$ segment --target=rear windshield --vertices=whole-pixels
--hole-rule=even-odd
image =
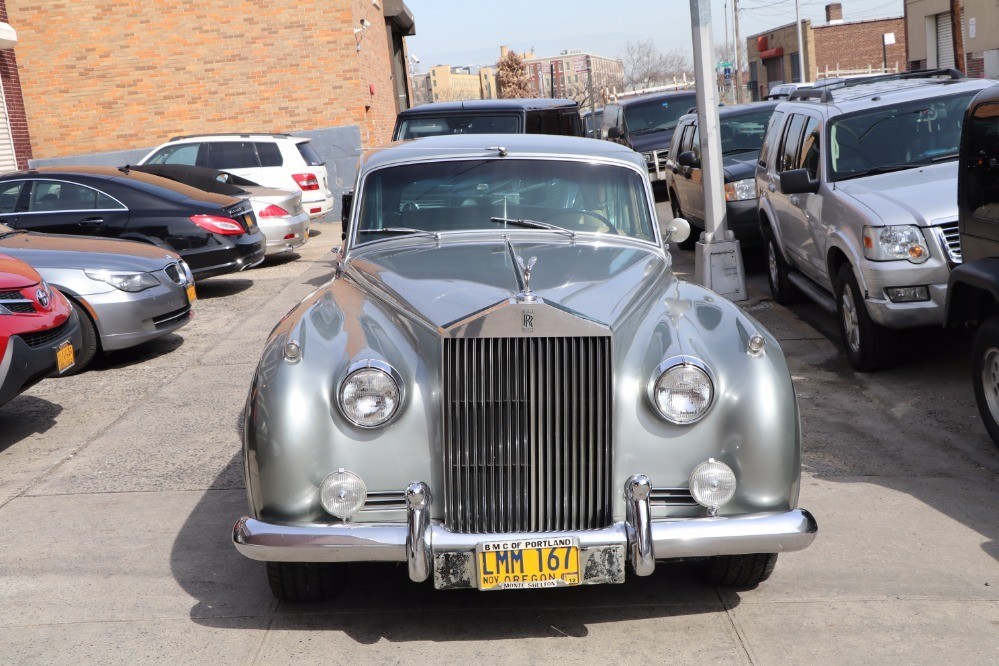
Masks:
[[[399,125],[394,139],[398,140],[413,139],[422,137],[457,134],[512,133],[521,133],[519,118],[515,115],[444,115],[446,116],[418,117],[403,119]]]
[[[696,103],[696,98],[692,96],[682,96],[632,104],[625,107],[624,113],[629,133],[635,135],[658,131],[675,129],[680,117],[688,112]]]
[[[309,142],[304,142],[296,144],[299,152],[308,166],[323,166],[325,163],[318,155]]]
[[[769,121],[774,112],[774,106],[766,109],[749,113],[728,116],[720,119],[720,129],[723,155],[729,155],[744,152],[757,151],[761,148]]]

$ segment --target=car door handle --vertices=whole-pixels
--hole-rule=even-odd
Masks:
[[[105,223],[104,218],[100,217],[88,217],[90,218],[85,218],[78,223],[79,226],[86,227],[96,227],[101,225]]]
[[[776,186],[773,182],[769,182],[767,188],[768,186],[768,189],[771,193],[776,192]]]
[[[790,195],[789,198],[789,202],[793,205],[797,206],[799,203],[799,197],[796,195]]]

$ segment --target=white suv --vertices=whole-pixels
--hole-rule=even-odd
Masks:
[[[218,134],[214,135],[194,135],[174,137],[145,156],[139,164],[180,164],[201,166],[231,173],[268,187],[298,189],[302,190],[302,204],[312,219],[331,211],[334,197],[328,186],[326,165],[309,143],[309,139],[285,134]]]

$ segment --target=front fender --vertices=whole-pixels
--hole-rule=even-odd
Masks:
[[[988,315],[994,313],[999,305],[999,258],[986,258],[960,265],[952,270],[949,276],[945,314],[945,326],[957,325],[962,323],[981,322]]]

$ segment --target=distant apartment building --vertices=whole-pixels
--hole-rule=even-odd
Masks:
[[[479,67],[475,66],[457,67],[446,65],[439,65],[431,68],[427,74],[414,76],[414,104],[481,99],[495,99],[497,95],[495,70],[491,67]]]
[[[832,3],[825,6],[826,23],[815,27],[810,20],[802,20],[802,40],[806,81],[815,81],[822,78],[874,73],[905,71],[907,67],[905,21],[902,17],[844,22],[841,3]],[[749,74],[748,90],[754,100],[766,96],[771,88],[777,84],[803,81],[799,58],[797,23],[790,23],[748,37],[746,45]]]
[[[621,60],[606,57],[579,50],[566,50],[556,56],[546,57],[536,57],[532,51],[523,55],[525,65],[534,93],[539,97],[548,97],[574,99],[581,101],[587,98],[589,75],[589,71],[592,67],[592,84],[598,95],[602,90],[615,88],[619,89],[623,88],[624,74],[624,66]],[[506,47],[501,47],[501,58],[506,54]]]
[[[956,67],[949,0],[904,0],[905,20],[908,37],[907,41],[909,68],[914,69],[928,69]],[[967,75],[972,77],[999,78],[999,4],[994,0],[963,0],[961,25]]]

